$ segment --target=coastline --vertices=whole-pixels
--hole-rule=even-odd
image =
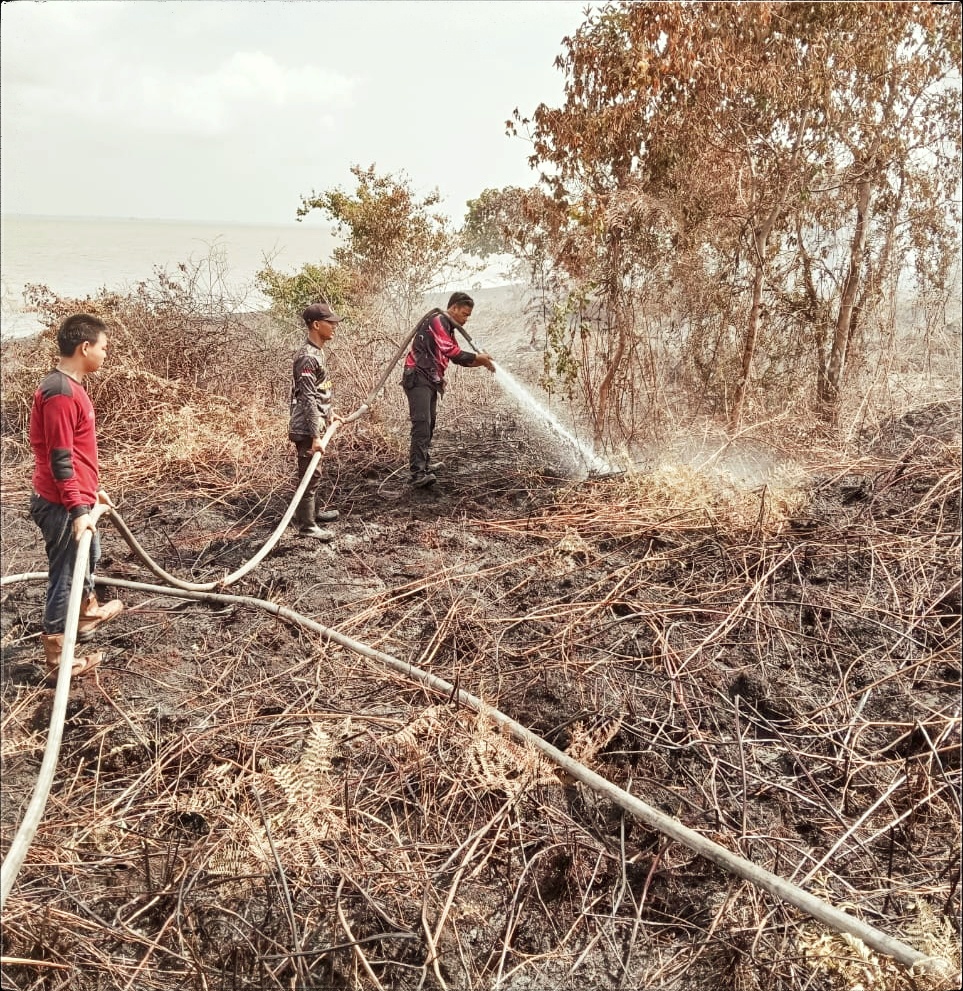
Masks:
[[[476,300],[477,306],[473,328],[469,328],[469,334],[483,336],[486,342],[500,339],[500,327],[520,319],[526,300],[526,286],[516,283],[503,283],[498,285],[472,287],[468,289]],[[27,340],[39,334],[44,328],[35,312],[24,309],[8,311],[5,303],[0,326],[0,346]],[[250,320],[255,323],[271,319],[270,307],[260,306],[254,308],[232,310],[233,315],[242,320]],[[435,306],[443,307],[453,287],[424,294],[425,310]],[[513,332],[508,339],[512,340],[518,335]]]
[[[215,297],[236,301],[236,309],[261,310],[269,302],[254,289],[257,272],[269,264],[283,271],[297,271],[304,263],[326,261],[337,241],[328,224],[291,222],[284,225],[138,219],[110,217],[102,218],[45,215],[0,214],[0,276],[2,280],[2,315],[0,335],[3,339],[32,334],[40,328],[22,300],[26,285],[45,285],[61,297],[84,299],[106,291],[122,293],[155,277],[160,270],[175,274],[182,265],[197,269],[197,277]]]
[[[82,300],[105,291],[123,293],[156,277],[159,271],[176,273],[183,264],[196,270],[195,277],[203,292],[223,301],[233,313],[258,313],[267,310],[271,302],[256,289],[256,274],[267,265],[288,273],[298,272],[305,264],[326,264],[338,240],[330,224],[293,220],[287,224],[161,220],[109,217],[103,218],[16,214],[0,214],[0,275],[2,279],[2,313],[0,317],[0,341],[36,334],[42,327],[23,302],[24,288],[31,284],[47,286],[59,296]],[[458,280],[454,288],[468,287],[479,293],[511,284],[495,263],[481,272]]]

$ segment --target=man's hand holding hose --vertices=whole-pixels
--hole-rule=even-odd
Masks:
[[[473,366],[479,366],[486,367],[490,373],[495,373],[496,369],[494,362],[489,354],[483,352],[479,353],[476,353]]]
[[[324,434],[320,437],[313,438],[310,449],[310,453],[324,452],[330,439],[334,434],[346,421],[339,414],[332,414],[327,422]]]

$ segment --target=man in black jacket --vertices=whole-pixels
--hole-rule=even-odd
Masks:
[[[402,384],[408,400],[411,423],[410,452],[409,456],[412,485],[419,488],[432,485],[437,479],[435,472],[441,465],[430,460],[430,446],[435,427],[438,398],[444,391],[444,375],[450,361],[465,367],[484,367],[494,373],[495,367],[488,353],[475,353],[462,350],[454,338],[455,327],[464,325],[471,315],[474,305],[472,298],[464,292],[456,292],[449,298],[447,310],[434,309],[423,317],[417,327],[405,360]]]
[[[290,407],[289,438],[297,447],[298,485],[314,454],[322,450],[321,439],[326,429],[336,418],[332,412],[332,384],[328,374],[323,346],[333,338],[336,326],[341,320],[325,302],[308,305],[303,314],[308,334],[306,341],[294,355]],[[336,509],[317,508],[317,493],[321,478],[320,471],[316,468],[296,509],[294,519],[301,535],[324,541],[331,541],[335,535],[333,531],[318,526],[318,522],[332,522],[340,516]]]

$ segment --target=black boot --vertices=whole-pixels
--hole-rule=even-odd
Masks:
[[[335,536],[333,531],[319,527],[315,520],[315,496],[303,496],[295,512],[294,519],[298,527],[299,535],[325,541],[333,540]]]
[[[432,486],[437,480],[437,476],[431,472],[423,472],[413,473],[411,479],[412,486],[416,488],[422,488]]]

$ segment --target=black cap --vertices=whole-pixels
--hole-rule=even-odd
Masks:
[[[315,321],[323,321],[333,323],[341,322],[342,318],[335,314],[333,310],[325,303],[312,303],[303,311],[303,318],[308,326]]]

